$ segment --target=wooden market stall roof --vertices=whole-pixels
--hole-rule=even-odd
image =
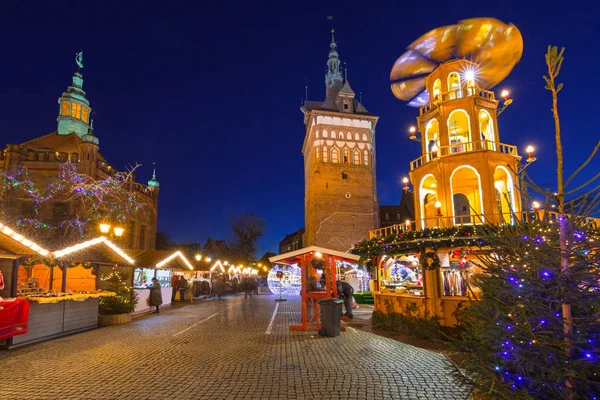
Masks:
[[[170,250],[128,250],[127,253],[135,259],[135,263],[137,267],[154,268],[162,268],[181,269],[183,270],[188,269],[192,270],[193,266],[181,251],[177,250],[174,251]]]
[[[284,264],[289,264],[287,265],[295,264],[301,261],[303,255],[315,253],[332,256],[350,261],[358,262],[361,256],[335,250],[314,246],[310,246],[303,248],[268,258],[271,263]]]
[[[4,224],[0,223],[0,248],[7,251],[12,254],[27,255],[37,254],[43,256],[47,256],[51,253],[42,247]]]

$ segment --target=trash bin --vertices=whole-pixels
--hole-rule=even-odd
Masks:
[[[322,336],[335,337],[340,335],[340,321],[342,313],[342,307],[343,301],[335,298],[319,300],[319,303],[321,311],[321,320],[322,328],[319,332]]]

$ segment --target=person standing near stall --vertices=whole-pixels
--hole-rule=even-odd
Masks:
[[[159,307],[162,303],[162,292],[160,283],[157,278],[153,277],[152,280],[152,286],[148,287],[150,291],[149,299],[148,304],[151,307],[157,307],[153,313],[159,313]]]
[[[179,277],[179,275],[175,275],[175,273],[172,278],[172,283],[171,288],[172,286],[172,292],[171,303],[174,303],[178,287]]]
[[[178,288],[180,295],[180,301],[183,302],[185,297],[185,292],[188,288],[189,285],[188,282],[183,275],[179,278],[178,284]]]
[[[337,281],[337,292],[339,297],[343,295],[344,305],[346,312],[346,316],[352,319],[353,317],[353,310],[352,312],[354,290],[352,286],[346,282]]]

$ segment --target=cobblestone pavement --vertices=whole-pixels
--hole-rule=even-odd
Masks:
[[[288,326],[299,321],[300,302],[297,298],[280,304],[274,317],[275,304],[273,296],[260,295],[251,300],[231,296],[222,301],[209,301],[175,306],[160,313],[139,318],[129,324],[103,328],[27,347],[0,352],[0,399],[186,399],[468,399],[468,389],[456,385],[449,376],[449,364],[443,355],[351,328],[336,338],[322,338],[313,333],[290,332]]]

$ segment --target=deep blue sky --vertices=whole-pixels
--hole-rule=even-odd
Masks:
[[[340,58],[347,63],[349,80],[356,93],[362,92],[365,107],[380,118],[376,135],[378,190],[382,204],[396,204],[401,196],[400,178],[407,173],[409,161],[419,156],[419,145],[408,140],[406,131],[419,112],[394,98],[389,88],[389,72],[394,62],[411,42],[430,29],[466,18],[488,16],[516,24],[524,38],[524,56],[508,78],[495,89],[510,88],[516,102],[500,117],[500,141],[519,146],[521,153],[528,143],[536,145],[538,160],[528,171],[546,188],[555,185],[555,147],[550,95],[543,87],[544,55],[548,43],[566,47],[566,59],[560,78],[565,84],[560,103],[567,171],[571,171],[600,137],[595,117],[600,99],[597,5],[573,1],[535,6],[528,1],[463,1],[450,8],[451,2],[361,1],[292,1],[214,2],[116,1],[98,2],[65,1],[43,2],[7,0],[0,5],[0,42],[2,46],[0,97],[2,143],[18,143],[56,130],[57,99],[69,84],[75,70],[74,53],[84,49],[84,88],[96,113],[95,126],[103,154],[117,169],[138,162],[143,164],[137,178],[145,182],[151,175],[151,161],[156,161],[161,189],[158,227],[177,241],[203,241],[207,236],[230,239],[229,217],[249,211],[264,216],[267,230],[258,250],[275,250],[281,237],[303,226],[303,162],[301,150],[305,129],[300,108],[306,78],[311,101],[324,99],[324,73],[330,38],[328,16],[333,3]],[[599,160],[589,167],[590,173],[600,170]]]

